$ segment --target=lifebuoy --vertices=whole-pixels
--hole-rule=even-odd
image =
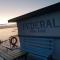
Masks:
[[[13,45],[13,47],[16,46],[17,41],[18,41],[16,37],[12,36],[11,36],[9,40],[11,45]]]

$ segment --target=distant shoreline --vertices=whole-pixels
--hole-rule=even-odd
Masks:
[[[17,25],[13,25],[9,26],[0,26],[0,29],[12,28],[17,27]]]

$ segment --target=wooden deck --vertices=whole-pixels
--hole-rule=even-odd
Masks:
[[[0,56],[4,58],[6,60],[13,60],[24,55],[26,53],[24,52],[19,49],[13,50],[14,51],[10,50],[5,49],[7,48],[2,48],[2,46],[0,46]]]

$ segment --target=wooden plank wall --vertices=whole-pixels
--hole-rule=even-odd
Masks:
[[[27,59],[31,59],[32,58],[32,59],[38,60],[40,58],[41,59],[45,60],[45,59],[47,59],[48,56],[50,55],[53,54],[54,39],[49,39],[49,38],[37,38],[35,37],[34,39],[33,37],[21,37],[21,48],[22,48],[22,50],[26,51],[27,52],[31,53],[29,54],[30,56],[29,56],[30,58]],[[33,55],[33,58],[32,58]],[[39,58],[38,58],[39,57]]]

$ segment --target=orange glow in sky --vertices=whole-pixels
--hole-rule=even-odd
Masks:
[[[3,16],[0,16],[0,24],[7,24],[8,22],[8,20],[9,18],[5,16],[1,17]]]
[[[8,20],[16,17],[22,15],[36,10],[50,5],[55,3],[60,2],[60,0],[0,0],[0,24],[4,24],[8,23]]]
[[[8,22],[9,21],[4,19],[6,18],[2,19],[4,18],[0,18],[0,24],[7,24]]]
[[[0,19],[0,24],[6,24],[9,23],[5,20],[2,20],[2,22]]]

